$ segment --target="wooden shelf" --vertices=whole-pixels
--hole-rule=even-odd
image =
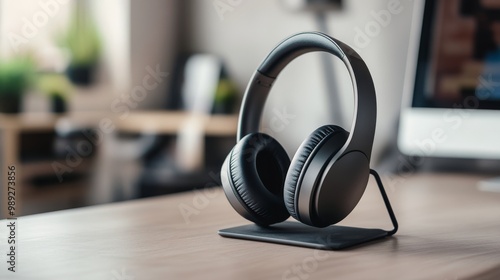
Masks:
[[[24,131],[50,131],[54,129],[58,121],[62,119],[67,119],[73,126],[90,127],[98,127],[100,121],[106,118],[111,119],[113,123],[119,131],[138,133],[150,131],[162,134],[175,134],[187,125],[194,123],[202,126],[206,135],[215,136],[229,136],[236,135],[238,117],[235,115],[195,115],[180,111],[137,111],[123,116],[109,112],[73,112],[66,114],[36,113],[23,113],[15,115],[0,114],[0,129],[12,129]]]
[[[16,166],[17,185],[21,188],[23,184],[28,185],[25,180],[30,176],[53,172],[50,162],[42,161],[23,163],[19,157],[21,148],[19,144],[20,134],[31,132],[47,132],[54,131],[57,125],[66,125],[63,120],[67,121],[68,129],[89,128],[101,129],[102,120],[109,119],[114,127],[116,132],[137,133],[167,134],[175,135],[187,127],[196,127],[207,136],[236,137],[238,119],[237,115],[195,115],[180,111],[139,111],[131,112],[127,115],[115,114],[101,111],[95,112],[89,111],[87,112],[70,112],[66,114],[38,113],[24,113],[12,115],[8,114],[0,114],[1,151],[0,170],[6,171],[9,165]],[[7,178],[1,175],[3,188],[0,197],[0,204],[5,205],[6,199]],[[0,209],[0,217],[6,217],[5,209]],[[80,167],[85,170],[88,163]],[[40,194],[30,195],[32,199]],[[23,205],[23,201],[19,201],[19,205]],[[29,202],[30,206],[35,202]],[[27,209],[28,213],[33,209]],[[29,196],[29,191],[25,194]]]
[[[203,127],[205,135],[214,136],[236,136],[238,116],[236,115],[196,115],[183,112],[134,112],[122,120],[118,119],[116,123],[119,130],[125,132],[141,132],[150,131],[154,133],[167,134],[175,134],[181,130],[186,126],[193,125],[197,125]]]

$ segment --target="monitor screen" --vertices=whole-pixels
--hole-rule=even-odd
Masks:
[[[438,1],[426,1],[421,36],[414,92],[411,107],[444,108],[487,109],[500,109],[500,0],[442,0]]]

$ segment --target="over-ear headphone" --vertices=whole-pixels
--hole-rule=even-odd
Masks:
[[[245,218],[261,226],[266,226],[286,220],[290,215],[302,223],[317,227],[324,227],[337,223],[346,217],[358,203],[366,187],[369,175],[369,164],[376,123],[376,97],[373,82],[367,66],[358,54],[347,45],[325,34],[316,32],[306,32],[294,35],[279,43],[264,60],[255,72],[248,85],[243,99],[239,120],[236,146],[231,150],[222,167],[221,178],[225,193],[232,207]],[[355,110],[350,133],[337,125],[325,125],[312,132],[299,147],[291,162],[282,146],[269,135],[258,132],[261,115],[265,102],[274,81],[285,66],[295,58],[305,53],[316,51],[328,52],[340,58],[348,69],[353,86]]]

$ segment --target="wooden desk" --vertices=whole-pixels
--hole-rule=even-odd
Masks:
[[[500,193],[480,193],[474,185],[479,177],[455,175],[428,175],[415,175],[400,185],[388,187],[388,192],[400,224],[400,230],[394,237],[349,250],[328,252],[296,247],[223,238],[217,235],[218,229],[247,223],[231,209],[220,189],[202,191],[114,204],[21,217],[18,221],[19,258],[17,278],[6,271],[6,264],[2,261],[0,279],[236,279],[479,279],[500,279]],[[376,187],[371,182],[361,202],[344,223],[369,227],[390,226]],[[179,209],[191,209],[192,215],[185,220]],[[4,240],[6,233],[5,221],[2,221],[0,233]],[[299,267],[303,275],[294,274],[294,267]],[[302,266],[309,268],[310,272],[305,271]]]

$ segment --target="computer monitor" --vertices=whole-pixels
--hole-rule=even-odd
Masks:
[[[500,159],[500,1],[496,0],[428,0],[414,2],[414,10],[407,65],[398,139],[398,147],[403,154],[431,157],[446,157],[488,159]]]

